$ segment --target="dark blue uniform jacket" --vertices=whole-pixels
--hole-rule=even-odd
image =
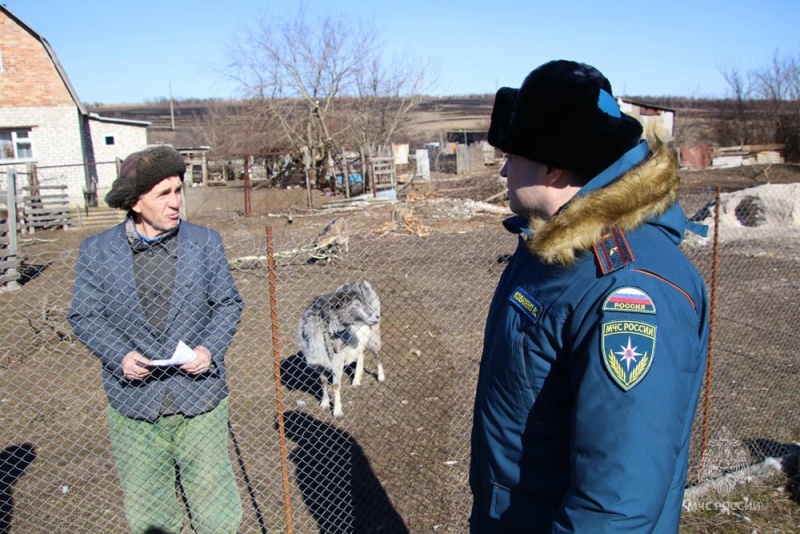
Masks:
[[[653,155],[644,141],[584,187],[557,215],[533,229],[519,216],[505,221],[506,228],[520,236],[518,246],[498,285],[488,316],[474,411],[470,481],[474,497],[472,532],[677,532],[686,477],[691,430],[705,366],[708,345],[707,294],[702,278],[678,247],[688,223],[675,199],[677,180],[672,159],[663,148]]]

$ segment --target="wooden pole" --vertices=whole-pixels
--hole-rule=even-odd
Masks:
[[[245,155],[244,158],[244,212],[245,216],[251,216],[251,192],[249,170],[249,155]]]
[[[313,207],[313,204],[309,171],[310,163],[310,155],[307,147],[303,147],[302,152],[303,164],[303,168],[306,192],[307,207],[310,211]]]
[[[15,170],[12,167],[7,174],[7,192],[8,224],[8,236],[10,256],[13,256],[15,260],[18,255],[18,217],[19,211],[17,205],[17,179]]]
[[[346,198],[351,198],[350,181],[350,172],[348,164],[345,150],[343,148],[341,155],[342,159],[343,177],[343,184],[345,188],[345,194]]]

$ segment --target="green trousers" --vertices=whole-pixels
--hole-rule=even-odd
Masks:
[[[181,501],[186,501],[191,525],[196,533],[220,534],[237,532],[242,516],[242,506],[232,465],[228,452],[228,409],[226,400],[209,412],[191,418],[179,414],[164,416],[153,422],[129,419],[109,406],[108,413],[110,436],[117,469],[122,483],[126,518],[133,533],[157,532],[180,533],[183,527],[185,514]]]

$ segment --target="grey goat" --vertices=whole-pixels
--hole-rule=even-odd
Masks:
[[[367,349],[375,355],[377,363],[377,380],[383,383],[385,376],[380,357],[381,344],[380,329],[381,306],[378,296],[366,280],[339,286],[334,292],[318,296],[303,313],[299,325],[299,345],[307,363],[319,371],[322,390],[321,407],[328,408],[330,404],[327,371],[332,372],[333,396],[333,415],[338,418],[343,414],[341,399],[341,379],[347,366],[356,363],[352,386],[360,386],[364,365],[364,354]]]

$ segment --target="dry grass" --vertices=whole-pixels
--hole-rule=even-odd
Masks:
[[[777,534],[798,532],[800,521],[800,509],[796,486],[793,494],[787,491],[787,476],[777,472],[770,477],[744,485],[725,495],[716,492],[708,495],[702,501],[702,507],[692,510],[684,510],[680,530],[682,534],[751,533],[770,533]]]

